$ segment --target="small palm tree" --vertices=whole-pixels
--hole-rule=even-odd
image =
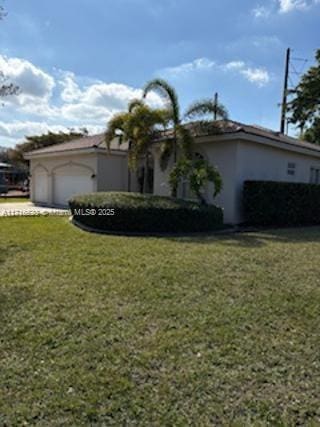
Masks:
[[[128,142],[128,161],[129,165],[128,186],[130,192],[130,171],[137,171],[138,160],[144,158],[144,171],[143,192],[146,192],[149,179],[148,174],[149,169],[148,165],[148,161],[150,153],[150,146],[158,131],[166,126],[168,119],[168,114],[167,110],[161,109],[152,109],[141,100],[133,100],[128,107],[128,112],[120,113],[116,115],[109,121],[105,137],[109,149],[112,140],[118,137],[120,145],[124,141]]]
[[[193,138],[189,130],[182,125],[182,119],[180,113],[180,107],[177,93],[173,87],[169,83],[162,79],[155,79],[146,84],[144,91],[144,99],[150,91],[154,91],[164,98],[169,112],[169,117],[173,127],[173,138],[165,143],[162,150],[161,160],[160,158],[162,170],[166,168],[169,158],[173,155],[174,164],[177,162],[178,148],[182,149],[183,156],[187,158],[191,158],[192,154]]]
[[[192,119],[203,116],[207,116],[212,115],[212,120],[215,121],[219,119],[223,120],[227,120],[229,116],[226,108],[223,104],[218,101],[218,95],[216,92],[214,99],[204,99],[196,102],[189,107],[184,117]]]

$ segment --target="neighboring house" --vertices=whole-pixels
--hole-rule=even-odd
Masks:
[[[225,222],[234,224],[242,222],[242,191],[244,180],[264,180],[320,183],[320,146],[301,141],[264,128],[244,125],[233,121],[220,121],[204,130],[197,123],[189,124],[195,138],[195,155],[204,157],[221,172],[223,183],[223,190],[214,202],[224,208]],[[114,144],[109,154],[103,143],[103,135],[98,135],[28,153],[25,157],[31,160],[31,196],[33,201],[37,202],[60,205],[66,205],[68,198],[73,194],[93,191],[128,190],[127,148]],[[170,164],[166,171],[162,171],[159,166],[160,148],[160,141],[155,141],[153,146],[154,164],[154,180],[153,193],[159,195],[170,195],[168,177],[170,170]],[[180,186],[178,196],[185,198],[191,197],[187,181]],[[203,193],[209,202],[213,202],[213,190],[210,183]],[[162,135],[162,140],[171,138],[172,134],[170,131]],[[135,181],[131,191],[136,191],[138,187]]]

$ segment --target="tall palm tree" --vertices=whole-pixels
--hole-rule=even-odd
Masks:
[[[144,159],[144,169],[143,192],[146,192],[149,179],[148,173],[149,169],[148,165],[148,161],[150,153],[150,145],[156,134],[159,127],[165,128],[168,120],[168,114],[167,110],[161,109],[152,109],[141,100],[133,100],[128,107],[128,112],[120,113],[116,115],[109,121],[105,137],[108,148],[110,148],[111,141],[118,137],[119,143],[128,142],[128,153],[129,173],[137,170],[138,161],[142,158]],[[128,175],[128,186],[130,192],[130,178]]]
[[[169,159],[173,154],[174,165],[177,161],[178,149],[180,148],[186,158],[190,158],[192,155],[193,138],[189,130],[182,125],[182,119],[180,113],[180,107],[177,93],[173,87],[169,83],[162,79],[157,78],[147,83],[144,89],[143,97],[146,98],[146,97],[150,91],[154,91],[166,100],[166,105],[169,111],[169,116],[173,126],[173,139],[164,143],[161,158],[161,167],[165,170]]]
[[[201,116],[205,116],[212,115],[212,120],[215,121],[219,119],[223,120],[227,120],[229,116],[226,108],[223,104],[218,101],[218,95],[216,92],[214,99],[205,99],[197,101],[190,106],[187,111],[185,115],[186,118],[195,118]]]

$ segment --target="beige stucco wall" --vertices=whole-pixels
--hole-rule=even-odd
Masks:
[[[154,159],[154,195],[166,196],[170,196],[170,187],[168,181],[169,172],[172,168],[173,164],[173,159],[170,159],[168,165],[167,170],[163,171],[160,166],[160,150],[158,146],[154,146],[152,152]]]
[[[128,159],[126,153],[109,154],[111,153],[98,153],[98,174],[97,191],[128,191]],[[131,184],[130,188],[131,192],[135,192],[139,190],[138,189],[137,175],[135,172],[131,172]]]
[[[127,163],[126,156],[121,154],[119,155],[114,155],[107,153],[99,153],[97,157],[98,163],[97,191],[127,191]]]

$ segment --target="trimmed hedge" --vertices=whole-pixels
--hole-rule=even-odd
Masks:
[[[243,197],[245,222],[254,225],[273,225],[277,226],[314,225],[320,224],[320,185],[312,184],[281,182],[265,181],[246,181],[244,184]]]
[[[195,202],[181,200],[168,197],[164,197],[134,193],[125,193],[110,192],[106,193],[95,193],[73,197],[69,202],[69,205],[74,219],[79,223],[97,230],[114,232],[131,233],[162,232],[160,233],[190,232],[211,231],[222,227],[223,223],[223,213],[222,209],[212,205],[206,206],[202,206]]]

